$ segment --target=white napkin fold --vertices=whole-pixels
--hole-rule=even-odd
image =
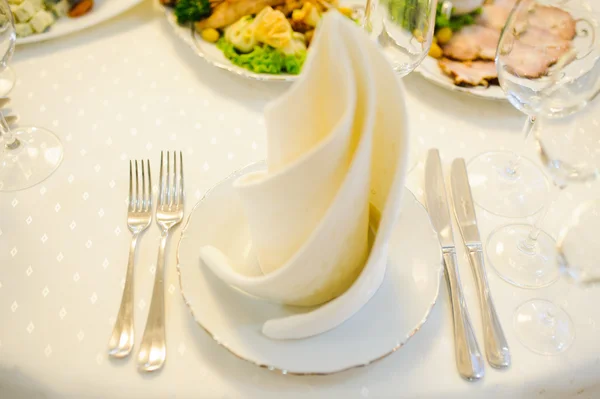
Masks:
[[[266,109],[268,149],[266,171],[247,174],[235,182],[245,210],[252,238],[252,246],[264,276],[247,276],[240,274],[221,250],[210,246],[201,247],[201,259],[223,281],[255,296],[289,305],[322,306],[306,313],[266,322],[262,332],[273,338],[301,338],[321,333],[337,326],[361,308],[373,296],[383,279],[387,254],[387,245],[394,223],[398,216],[406,166],[408,140],[402,88],[386,59],[360,28],[336,12],[329,12],[324,17],[315,37],[301,77],[288,93]],[[374,243],[370,251],[368,242],[370,203],[377,212],[371,212],[371,222],[375,219],[378,225]]]

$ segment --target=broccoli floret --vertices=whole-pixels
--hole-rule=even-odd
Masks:
[[[179,0],[175,6],[175,10],[174,12],[177,19],[178,23],[183,24],[190,22],[194,22],[199,21],[204,17],[211,13],[210,0]]]
[[[436,22],[436,31],[445,27],[449,27],[453,31],[459,31],[462,27],[474,24],[475,22],[476,16],[481,14],[483,8],[479,8],[468,14],[462,15],[456,15],[452,16],[448,19],[442,12],[442,4],[438,3],[437,9]]]

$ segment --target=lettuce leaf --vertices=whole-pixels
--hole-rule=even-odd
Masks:
[[[442,12],[442,4],[438,2],[435,24],[435,30],[437,31],[441,29],[446,27],[450,28],[453,32],[461,29],[462,27],[474,24],[476,16],[481,14],[483,8],[479,8],[472,12],[468,14],[460,15],[452,15],[449,19]]]
[[[236,65],[244,68],[256,73],[275,74],[287,73],[296,75],[300,73],[301,69],[306,57],[306,51],[302,51],[292,55],[286,55],[279,51],[269,46],[264,45],[255,47],[250,53],[241,53],[236,50],[232,44],[222,37],[217,43],[217,47],[222,51],[226,58]]]

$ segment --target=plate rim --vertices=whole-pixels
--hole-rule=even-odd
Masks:
[[[56,33],[52,31],[52,25],[47,32],[32,35],[22,38],[17,38],[15,45],[27,45],[42,42],[69,35],[92,27],[108,20],[109,20],[143,2],[145,0],[120,0],[120,5],[115,7],[112,11],[108,12],[103,18],[92,18],[90,22],[73,28],[67,29],[64,31]],[[93,7],[90,13],[94,13]],[[108,2],[112,0],[104,0]],[[63,19],[69,17],[62,17]]]
[[[240,168],[235,170],[209,188],[193,207],[186,219],[181,231],[176,250],[176,267],[178,278],[180,293],[189,312],[197,325],[218,345],[222,347],[239,359],[258,367],[264,369],[271,371],[277,374],[296,376],[327,376],[342,373],[354,369],[363,368],[380,361],[394,353],[406,345],[410,340],[425,324],[428,320],[434,307],[438,301],[440,294],[444,269],[441,260],[441,248],[440,251],[440,263],[438,269],[438,273],[436,294],[432,301],[427,308],[423,316],[419,322],[409,333],[404,339],[387,352],[366,362],[345,367],[336,370],[325,372],[299,372],[289,371],[282,368],[256,361],[245,357],[239,354],[228,345],[222,342],[206,327],[199,321],[192,308],[191,303],[187,298],[184,291],[181,268],[180,253],[181,245],[183,241],[184,234],[187,230],[195,211],[218,186],[237,175],[245,169],[264,163],[264,160],[247,164]],[[419,206],[428,214],[427,210],[408,187],[404,186],[402,190],[406,190],[414,202]],[[428,217],[429,224],[433,232],[432,222]],[[436,241],[440,242],[436,235]]]
[[[439,87],[443,88],[449,91],[461,93],[470,96],[491,101],[497,101],[501,102],[508,101],[505,95],[499,96],[492,95],[488,95],[488,96],[480,94],[481,90],[475,90],[471,88],[467,87],[458,86],[452,83],[448,77],[448,82],[443,82],[434,74],[430,71],[421,63],[415,70],[417,73],[428,81],[434,84]],[[431,58],[436,61],[438,61],[428,55],[425,59]]]

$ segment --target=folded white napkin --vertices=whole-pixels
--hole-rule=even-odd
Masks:
[[[359,310],[373,295],[383,280],[387,256],[387,243],[398,215],[406,168],[408,139],[402,87],[384,56],[359,27],[336,12],[329,12],[324,17],[315,37],[301,77],[288,93],[267,108],[267,170],[244,175],[235,182],[245,210],[252,238],[252,247],[264,276],[250,276],[239,274],[221,250],[210,246],[201,247],[201,259],[223,281],[255,296],[288,305],[322,306],[306,313],[267,322],[262,329],[267,336],[283,339],[308,337],[334,328]],[[369,248],[369,215],[377,231],[373,245]]]

